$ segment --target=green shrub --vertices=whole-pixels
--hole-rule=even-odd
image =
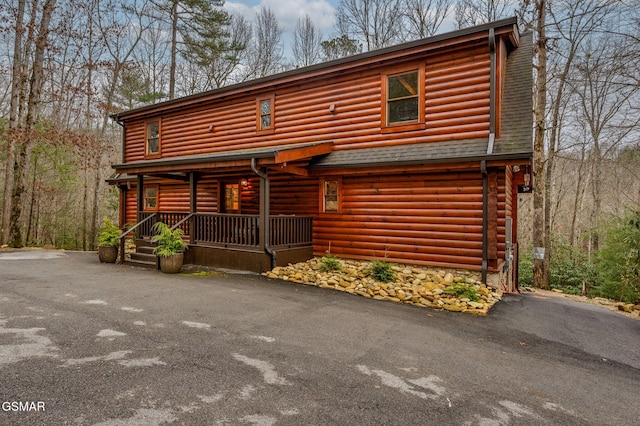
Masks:
[[[391,268],[393,268],[393,264],[383,261],[373,260],[370,265],[368,269],[368,274],[378,281],[385,283],[393,281],[395,277],[395,271]]]
[[[109,219],[105,218],[103,222],[103,226],[98,236],[98,242],[99,246],[104,246],[117,247],[119,244],[119,238],[121,234],[121,230]]]
[[[523,250],[519,252],[518,263],[518,280],[519,286],[526,287],[531,287],[533,284],[533,251],[530,247],[527,251]]]
[[[480,295],[478,291],[474,285],[464,284],[460,283],[456,283],[451,285],[444,289],[444,293],[447,294],[454,295],[459,298],[467,298],[472,301],[476,301],[480,300]]]
[[[634,212],[623,218],[614,219],[606,230],[605,244],[598,254],[597,264],[602,278],[601,283],[593,288],[591,294],[597,296],[633,303],[638,303],[640,299],[640,212]]]
[[[154,249],[154,254],[163,257],[167,257],[184,251],[188,246],[186,242],[182,239],[183,231],[179,228],[173,230],[166,224],[162,222],[156,222],[152,228],[155,234],[151,239],[151,242],[158,244]]]
[[[321,268],[322,272],[337,271],[341,270],[341,265],[338,259],[334,256],[328,253],[320,259],[321,264]]]
[[[559,289],[568,294],[582,294],[583,285],[590,288],[598,284],[599,280],[599,275],[596,267],[593,262],[590,262],[586,253],[581,249],[557,240],[552,242],[550,272],[549,270],[551,288]],[[520,251],[518,264],[519,268],[518,274],[520,286],[533,286],[533,251],[530,247],[527,251]]]

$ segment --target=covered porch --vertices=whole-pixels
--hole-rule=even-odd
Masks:
[[[282,198],[289,195],[282,193],[282,175],[294,182],[299,178],[307,182],[313,181],[305,167],[311,158],[331,152],[332,143],[320,143],[293,145],[277,148],[200,156],[188,158],[152,160],[115,165],[115,169],[123,175],[110,180],[120,187],[121,226],[126,227],[122,237],[133,237],[137,247],[149,245],[155,223],[164,222],[172,228],[181,228],[190,247],[185,253],[185,263],[262,272],[277,266],[306,260],[313,256],[313,209],[295,204],[295,197],[286,202],[288,209],[277,208],[272,211],[272,176],[276,175],[280,180],[275,198],[282,204]],[[149,188],[155,192],[155,199],[150,199]],[[238,200],[229,200],[230,195]]]
[[[164,222],[174,229],[179,228],[184,232],[185,239],[189,244],[189,248],[185,254],[185,263],[248,270],[259,272],[281,265],[308,259],[313,256],[313,217],[307,216],[270,215],[268,221],[268,235],[264,235],[260,232],[263,226],[260,215],[238,214],[220,214],[169,212],[140,212],[140,225],[135,236],[136,240],[149,241],[153,234],[152,227],[158,221]]]

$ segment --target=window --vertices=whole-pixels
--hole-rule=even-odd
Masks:
[[[412,126],[409,129],[420,128],[424,123],[424,74],[421,68],[411,70],[383,75],[383,92],[384,104],[382,116],[383,120],[382,127]]]
[[[148,186],[150,187],[145,187],[144,192],[144,211],[158,211],[158,186]]]
[[[154,121],[146,124],[146,132],[145,155],[148,156],[160,155],[160,121]]]
[[[259,99],[257,103],[257,131],[268,131],[273,132],[274,128],[274,98],[272,95],[271,97]]]
[[[326,179],[322,181],[322,211],[326,213],[332,213],[339,212],[341,209],[340,197],[341,187],[341,180],[337,179]]]
[[[239,184],[225,184],[225,195],[224,193],[225,201],[225,212],[239,212],[240,208],[240,193]]]

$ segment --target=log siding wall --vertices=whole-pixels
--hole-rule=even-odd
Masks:
[[[335,150],[353,149],[483,138],[489,138],[490,114],[490,53],[487,39],[433,50],[394,64],[373,62],[368,66],[320,77],[237,93],[180,109],[169,110],[160,115],[126,121],[124,163],[145,160],[145,122],[157,118],[161,123],[161,157],[165,158],[225,152],[331,140]],[[365,259],[377,258],[397,262],[481,270],[483,250],[483,178],[479,163],[453,163],[433,165],[391,166],[373,170],[346,169],[317,171],[309,168],[310,176],[298,176],[270,169],[270,214],[313,216],[313,252],[321,257],[330,249],[337,256]],[[421,68],[424,76],[424,121],[418,126],[394,129],[382,123],[384,75],[396,67],[404,70]],[[514,212],[511,166],[494,163],[488,170],[489,196],[489,270],[494,272],[503,266],[506,249],[506,221]],[[248,185],[241,190],[240,213],[256,215],[260,212],[259,197],[260,179],[248,169],[244,175],[237,169],[224,171],[234,176],[208,174],[197,177],[197,213],[220,213],[224,183],[248,179]],[[147,177],[144,181],[159,185],[158,211],[190,212],[189,183]],[[341,212],[321,213],[320,184],[325,175],[341,177]],[[273,99],[274,119],[272,132],[258,131],[256,124],[256,102],[267,97]],[[498,40],[496,60],[496,109],[499,120],[507,49],[504,40]],[[136,184],[126,191],[124,216],[127,223],[136,222]]]
[[[368,176],[344,176],[342,182],[342,214],[319,214],[314,224],[315,255],[323,255],[330,247],[333,254],[356,258],[376,258],[409,263],[464,267],[480,269],[482,257],[482,178],[479,171],[441,173]]]
[[[185,111],[178,111],[162,115],[160,139],[162,158],[223,152],[297,143],[332,140],[336,150],[486,137],[489,131],[489,83],[490,65],[488,45],[482,43],[459,49],[433,52],[419,60],[393,66],[424,68],[425,82],[425,120],[423,129],[395,132],[382,125],[382,79],[386,68],[380,66],[330,79],[321,79],[281,88],[274,92],[275,128],[274,133],[264,134],[256,130],[256,101],[266,94],[259,92],[241,98],[221,100],[217,103]],[[126,133],[125,162],[144,160],[145,120],[127,122]],[[332,104],[335,112],[329,111]]]

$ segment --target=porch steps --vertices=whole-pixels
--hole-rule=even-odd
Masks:
[[[158,263],[157,256],[153,253],[154,245],[146,241],[142,240],[138,240],[136,243],[136,251],[130,254],[130,259],[125,260],[125,264],[133,266],[142,267],[152,269],[158,269]]]

